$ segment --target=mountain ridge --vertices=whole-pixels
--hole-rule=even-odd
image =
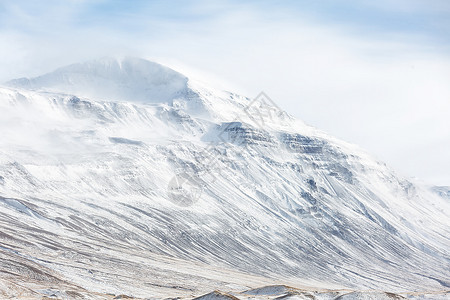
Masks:
[[[134,101],[141,102],[147,101],[151,102],[156,100],[163,102],[167,102],[175,98],[186,90],[187,77],[165,66],[139,58],[131,57],[116,58],[112,57],[104,57],[104,58],[87,61],[83,63],[77,63],[62,67],[39,77],[14,79],[5,83],[7,86],[38,90],[48,90],[56,92],[60,92],[82,96],[99,100]]]
[[[391,291],[417,290],[424,291],[448,288],[449,253],[448,202],[434,194],[425,187],[399,177],[385,165],[373,159],[357,147],[338,140],[293,118],[281,110],[263,93],[253,100],[186,81],[187,90],[169,101],[165,98],[149,101],[111,101],[42,90],[28,90],[23,87],[0,88],[0,107],[6,114],[0,125],[4,137],[0,143],[0,226],[5,235],[0,240],[11,251],[36,257],[39,263],[62,274],[76,284],[95,291],[125,290],[131,294],[144,296],[151,289],[140,286],[140,264],[151,267],[147,275],[156,274],[154,285],[190,287],[194,285],[197,292],[210,292],[221,285],[203,273],[194,279],[188,278],[189,271],[198,272],[196,263],[227,269],[277,281]],[[160,266],[140,252],[160,260],[180,259],[187,262],[173,278],[164,275],[164,268],[175,270],[171,263]],[[114,272],[109,264],[128,274],[113,279]],[[119,256],[126,249],[127,257]]]

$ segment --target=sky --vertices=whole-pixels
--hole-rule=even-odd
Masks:
[[[159,62],[214,86],[253,97],[264,91],[284,110],[310,124],[346,141],[360,145],[376,158],[386,162],[402,176],[415,178],[429,184],[450,185],[450,0],[370,0],[224,1],[64,0],[0,0],[0,83],[13,78],[37,76],[64,65],[106,56],[136,56]]]

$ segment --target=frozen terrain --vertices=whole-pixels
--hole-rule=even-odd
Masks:
[[[113,59],[107,58],[61,68],[38,78],[12,80],[0,89],[0,297],[20,296],[39,299],[43,296],[73,299],[111,299],[120,294],[143,298],[192,297],[204,295],[203,299],[247,298],[276,299],[447,299],[450,282],[450,202],[446,188],[429,188],[402,178],[384,164],[373,159],[361,149],[332,137],[295,119],[279,109],[263,94],[254,100],[228,92],[211,89],[163,66],[136,58]]]

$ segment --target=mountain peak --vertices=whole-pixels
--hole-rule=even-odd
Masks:
[[[59,68],[52,72],[33,78],[21,78],[7,82],[9,86],[29,89],[74,94],[100,100],[144,102],[167,102],[184,93],[187,88],[188,78],[181,74],[169,68],[154,62],[139,58],[131,57],[118,58],[107,57],[75,64]]]

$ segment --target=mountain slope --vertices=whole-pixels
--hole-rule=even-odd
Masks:
[[[326,287],[373,288],[389,291],[420,291],[449,289],[449,202],[421,186],[400,178],[382,163],[376,161],[357,147],[338,140],[291,117],[279,109],[263,94],[254,101],[241,96],[204,87],[175,72],[138,59],[108,60],[103,60],[67,67],[35,79],[14,81],[0,90],[0,108],[4,115],[0,123],[2,138],[0,145],[0,250],[18,253],[45,267],[60,273],[62,277],[80,286],[101,292],[122,291],[141,296],[162,287],[161,295],[179,292],[207,292],[225,286],[232,291],[236,285],[251,288],[274,282]],[[139,82],[123,88],[122,83]],[[176,89],[164,89],[165,82]],[[141,72],[149,67],[157,70]]]

